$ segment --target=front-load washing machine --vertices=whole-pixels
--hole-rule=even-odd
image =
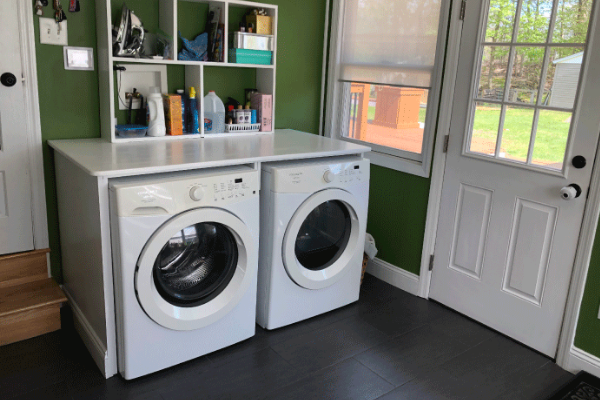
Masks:
[[[257,323],[266,329],[273,329],[287,325],[330,311],[358,300],[366,229],[369,187],[370,165],[369,160],[358,157],[338,157],[318,160],[275,163],[263,165],[261,182],[261,226],[257,304]]]
[[[128,380],[163,369],[220,349],[251,337],[255,332],[255,322],[259,221],[259,171],[243,166],[211,170],[120,179],[110,182],[111,220],[119,372]]]

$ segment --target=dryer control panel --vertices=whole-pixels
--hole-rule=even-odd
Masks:
[[[343,188],[369,181],[370,175],[370,160],[358,157],[348,157],[344,159],[335,158],[329,162],[325,159],[314,161],[278,164],[264,168],[272,174],[272,190],[275,192],[303,192],[308,193],[331,187]]]
[[[222,206],[231,203],[245,200],[259,195],[260,183],[259,172],[250,168],[236,167],[211,171],[198,171],[182,173],[175,175],[150,177],[139,179],[119,181],[111,183],[111,189],[114,193],[117,204],[117,212],[119,216],[131,216],[169,214],[176,214],[186,210],[203,206]]]

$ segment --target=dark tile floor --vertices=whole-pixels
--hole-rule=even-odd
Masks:
[[[62,331],[6,346],[0,348],[0,399],[145,399],[149,400],[222,399],[445,399],[542,399],[570,379],[571,375],[557,367],[551,360],[437,304],[410,295],[367,275],[362,288],[361,298],[358,303],[289,327],[270,332],[257,328],[256,336],[242,343],[169,369],[132,381],[126,381],[118,376],[104,380],[79,338],[70,326],[67,313]]]

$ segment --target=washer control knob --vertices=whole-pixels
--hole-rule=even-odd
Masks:
[[[323,180],[327,183],[331,183],[335,178],[335,174],[330,170],[328,170],[324,173],[323,178]]]
[[[195,201],[201,201],[204,195],[204,190],[201,186],[195,185],[197,186],[194,186],[190,189],[189,194],[190,198]]]

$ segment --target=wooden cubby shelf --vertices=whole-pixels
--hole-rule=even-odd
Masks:
[[[255,87],[259,92],[273,95],[273,117],[272,126],[275,127],[275,91],[277,44],[277,19],[278,9],[277,5],[237,0],[157,0],[151,1],[129,0],[97,0],[96,3],[100,91],[101,137],[113,143],[156,140],[174,140],[194,138],[198,139],[229,136],[242,136],[273,133],[269,132],[204,134],[204,124],[200,122],[201,130],[200,134],[188,134],[177,136],[130,138],[119,138],[115,132],[115,121],[122,112],[118,112],[117,87],[117,76],[112,66],[130,64],[143,65],[165,65],[170,68],[183,68],[185,72],[185,88],[195,87],[200,108],[200,120],[204,121],[204,111],[202,104],[205,93],[205,68],[223,68],[233,74],[232,68],[241,68],[255,75]],[[175,59],[180,50],[179,34],[180,24],[179,6],[184,3],[187,8],[194,2],[207,9],[208,5],[222,5],[221,22],[224,26],[224,62],[208,62],[142,58],[114,57],[112,53],[112,25],[120,23],[114,19],[123,2],[139,16],[146,28],[145,17],[149,24],[157,29],[147,29],[152,32],[159,29],[173,37],[173,52]],[[238,15],[242,15],[245,9],[255,8],[264,8],[272,19],[274,47],[271,65],[240,64],[228,62],[228,51],[230,47],[230,34],[239,28],[235,26],[230,26]],[[207,21],[198,21],[198,26],[203,26]],[[140,11],[141,7],[151,7],[155,9],[144,8]],[[239,87],[240,93],[245,88]]]

